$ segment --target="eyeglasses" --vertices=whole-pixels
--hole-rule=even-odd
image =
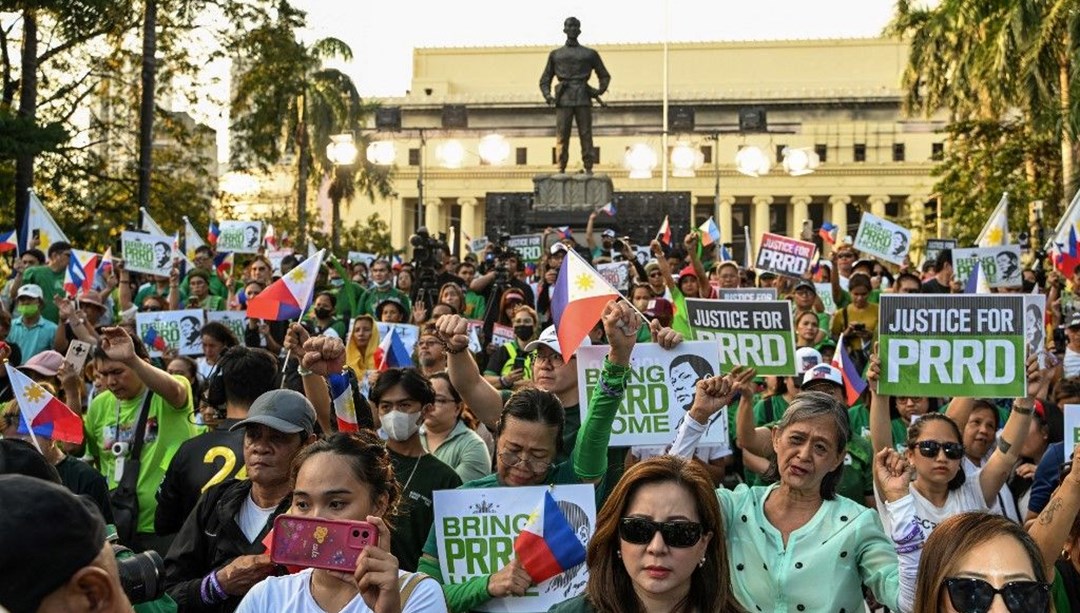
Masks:
[[[958,460],[962,458],[964,454],[964,447],[961,443],[951,442],[941,442],[929,440],[916,442],[913,447],[918,449],[919,453],[924,457],[933,459],[937,457],[940,451],[944,451],[946,458],[952,460]]]
[[[1050,593],[1050,584],[1034,581],[1015,581],[1007,583],[999,590],[984,580],[973,578],[946,578],[944,582],[953,608],[959,613],[986,613],[990,608],[995,597],[1000,594],[1008,610],[1012,613],[1036,613],[1049,611]]]
[[[559,354],[553,351],[542,353],[538,351],[533,352],[533,364],[537,366],[542,362],[549,362],[551,366],[557,368],[563,366],[565,363],[565,359]]]
[[[528,470],[535,474],[542,474],[547,472],[553,464],[547,461],[526,459],[515,452],[506,451],[499,454],[498,458],[501,465],[509,468],[521,464]]]
[[[140,310],[144,312],[157,312],[162,310],[161,307],[153,305],[144,305]]]
[[[918,404],[923,397],[918,397],[896,396],[896,404]]]
[[[843,252],[837,254],[837,258],[852,259],[855,257],[855,254],[850,252]]]
[[[638,545],[645,545],[651,542],[658,530],[660,532],[666,545],[675,548],[685,548],[690,547],[698,543],[702,535],[702,527],[700,523],[687,521],[677,521],[657,522],[641,518],[627,517],[620,520],[619,530],[620,538],[628,543]]]

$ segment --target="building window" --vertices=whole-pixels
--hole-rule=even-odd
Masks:
[[[788,146],[784,144],[779,144],[781,145],[776,145],[775,151],[775,155],[776,155],[775,159],[778,164],[782,163],[784,158],[783,152]]]
[[[552,146],[551,151],[551,164],[555,166],[558,162],[556,148]]]
[[[420,166],[420,148],[410,148],[408,152],[408,165],[413,166]]]
[[[713,150],[712,146],[702,146],[700,149],[702,153],[703,157],[703,164],[712,164],[712,152]]]
[[[885,203],[885,211],[886,217],[894,219],[898,218],[900,216],[901,202],[891,199]]]
[[[866,162],[866,145],[863,143],[857,143],[853,145],[853,162]]]
[[[516,165],[527,165],[527,147],[517,147],[515,151],[516,159]]]
[[[937,161],[941,161],[944,157],[944,142],[933,142],[931,149],[931,159]]]
[[[892,158],[894,162],[901,162],[905,161],[905,156],[906,152],[904,143],[894,143],[892,147]]]
[[[826,144],[814,144],[814,152],[818,155],[820,162],[824,163],[827,159],[827,152],[828,148]]]

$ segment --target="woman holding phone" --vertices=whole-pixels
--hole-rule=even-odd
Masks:
[[[400,571],[397,560],[390,552],[390,522],[400,498],[400,488],[395,479],[389,454],[384,445],[373,432],[361,431],[356,433],[339,433],[306,447],[294,460],[293,471],[295,483],[289,515],[311,518],[368,522],[378,530],[377,542],[365,547],[358,557],[355,570],[351,573],[321,569],[306,569],[296,574],[269,578],[255,585],[241,603],[238,612],[274,611],[376,613],[446,612],[441,586],[435,581],[422,575]]]

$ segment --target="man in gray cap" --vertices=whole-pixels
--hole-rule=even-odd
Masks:
[[[0,476],[0,543],[0,610],[22,613],[61,611],[70,612],[99,611],[107,613],[131,612],[132,608],[121,586],[116,559],[106,540],[106,528],[101,514],[91,501],[75,495],[60,485],[18,473]]]
[[[275,517],[289,509],[292,486],[291,462],[299,451],[316,440],[314,433],[316,415],[313,406],[304,396],[292,390],[278,389],[261,394],[252,404],[246,418],[232,426],[232,430],[243,429],[246,479],[230,479],[206,490],[178,533],[165,561],[167,591],[183,610],[233,611],[251,587],[274,572],[275,567],[261,542],[271,528]]]

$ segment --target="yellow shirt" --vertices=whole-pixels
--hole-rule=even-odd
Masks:
[[[863,324],[872,335],[869,341],[872,344],[876,338],[876,328],[878,323],[879,305],[868,302],[865,308],[859,309],[852,304],[840,309],[832,316],[831,335],[835,340],[845,330],[848,325]],[[845,345],[852,348],[863,349],[863,341],[861,337],[853,336],[845,339]]]

